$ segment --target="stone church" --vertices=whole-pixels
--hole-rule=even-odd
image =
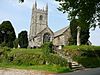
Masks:
[[[57,46],[62,45],[67,45],[68,43],[68,38],[70,38],[70,31],[69,27],[66,27],[56,32],[53,32],[48,26],[48,5],[46,5],[45,9],[39,9],[37,8],[37,4],[35,1],[35,5],[34,3],[32,10],[32,15],[30,28],[29,37],[29,47],[40,47],[43,43],[47,42],[51,42],[49,41],[53,42],[53,44]]]

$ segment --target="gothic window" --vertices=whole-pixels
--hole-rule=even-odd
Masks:
[[[43,16],[41,14],[39,18],[41,20],[43,20]]]
[[[48,42],[50,42],[50,34],[49,33],[45,33],[43,37],[43,43]]]

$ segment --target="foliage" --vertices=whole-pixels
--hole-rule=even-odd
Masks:
[[[71,70],[70,69],[66,67],[62,67],[57,65],[41,65],[37,66],[33,66],[33,69],[44,70],[46,71],[58,73],[71,72]]]
[[[27,48],[28,44],[28,42],[27,31],[23,31],[19,33],[18,36],[18,41],[21,48]]]
[[[43,59],[42,54],[38,53],[35,52],[34,54],[34,51],[26,49],[20,49],[18,50],[14,50],[9,53],[8,58],[9,62],[14,64],[17,65],[29,65],[27,66],[35,65],[39,65],[43,64],[44,60],[44,57]],[[35,51],[36,51],[36,50],[35,49]]]
[[[51,54],[51,52],[48,56],[44,56],[44,53],[42,51],[44,50],[38,49],[14,49],[4,48],[0,48],[0,63],[9,64],[20,66],[22,65],[23,66],[27,66],[42,65],[46,65],[48,62],[48,65],[53,65],[54,66],[55,65],[60,66],[67,67],[67,64],[68,66],[67,60],[55,54]]]
[[[7,62],[8,53],[11,51],[10,48],[6,47],[2,47],[4,48],[0,48],[0,63],[4,63]]]
[[[0,63],[7,63],[17,65],[31,65],[36,64],[34,65],[41,63],[43,61],[42,58],[42,54],[41,54],[39,49],[39,52],[35,52],[34,50],[20,49],[10,49],[6,47],[3,48],[0,48]],[[38,50],[37,49],[37,51],[38,51]]]
[[[69,18],[72,19],[70,20],[78,18],[82,24],[86,23],[88,25],[92,25],[90,26],[96,27],[97,23],[96,25],[97,21],[99,22],[98,24],[100,27],[100,23],[99,25],[100,21],[100,1],[98,0],[91,0],[93,1],[89,0],[57,0],[55,1],[59,1],[60,6],[59,9],[59,10],[65,12],[63,13],[67,12],[69,14]]]
[[[1,45],[3,39],[2,36],[3,38],[2,34],[1,29],[0,30],[0,43]]]
[[[63,66],[67,66],[68,62],[67,64],[67,60],[57,55],[51,53],[54,52],[52,50],[52,46],[53,46],[52,42],[47,42],[42,45],[42,46],[44,57],[47,63],[51,65],[56,65]]]
[[[43,71],[55,73],[60,73],[71,72],[73,71],[66,67],[63,67],[55,65],[39,65],[29,66],[19,65],[21,66],[9,64],[0,63],[0,69],[3,68],[14,68],[12,69],[16,68],[14,69],[20,69],[33,70]]]
[[[56,65],[63,66],[67,66],[68,64],[67,60],[55,54],[49,54],[46,58],[46,62],[47,60],[48,64],[53,65],[55,64]]]
[[[48,54],[53,52],[52,47],[53,46],[52,42],[47,42],[42,45],[43,52],[45,55],[49,55]]]
[[[88,25],[85,27],[83,27],[81,23],[78,22],[78,19],[73,19],[70,23],[71,36],[72,36],[71,40],[70,41],[72,45],[76,45],[77,43],[77,27],[80,26],[81,28],[80,38],[81,42],[82,45],[87,44],[89,37],[89,29]]]
[[[24,0],[19,0],[19,2],[24,2]]]
[[[0,45],[0,47],[6,47],[6,45],[7,47],[6,42],[2,42]]]
[[[10,21],[3,21],[1,25],[0,26],[0,35],[1,33],[0,38],[0,43],[6,42],[5,43],[5,44],[8,48],[9,47],[13,48],[13,41],[14,41],[16,37],[14,29]]]
[[[74,57],[74,60],[78,61],[78,63],[81,63],[84,67],[89,68],[93,68],[100,67],[100,56],[99,58],[95,57]]]
[[[13,43],[14,44],[14,48],[17,48],[18,46],[18,38],[16,38]]]
[[[70,23],[71,37],[72,35],[70,42],[73,42],[70,44],[75,45],[77,44],[77,26],[80,24],[77,24],[76,20],[72,20]]]
[[[70,55],[73,59],[74,60],[78,62],[84,66],[85,67],[91,68],[89,67],[93,68],[91,67],[100,67],[100,46],[91,46],[83,45],[81,46],[68,46],[64,47],[65,54],[69,53]]]

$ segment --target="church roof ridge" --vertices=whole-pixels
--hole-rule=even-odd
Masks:
[[[67,26],[59,30],[54,33],[54,37],[56,37],[64,33],[69,27],[70,26]]]
[[[40,34],[46,29],[49,28],[52,33],[54,32],[48,27],[45,28],[40,32],[36,34],[37,35],[33,37],[36,37]]]

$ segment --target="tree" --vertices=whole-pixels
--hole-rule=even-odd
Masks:
[[[23,31],[18,34],[18,38],[19,44],[21,48],[27,48],[28,44],[28,42],[27,31]]]
[[[0,34],[1,43],[3,43],[3,41],[6,45],[7,46],[12,48],[13,46],[13,42],[16,38],[15,32],[13,27],[10,21],[3,21],[1,25],[0,26],[0,32],[1,36]]]
[[[99,27],[100,25],[100,0],[55,0],[59,2],[60,6],[58,9],[61,11],[65,12],[63,13],[67,12],[69,15],[69,19],[72,19],[70,20],[78,18],[80,21],[80,22],[84,23],[88,23],[86,24],[91,26],[89,27],[96,27],[97,25],[97,20],[98,22]]]
[[[14,44],[14,48],[18,48],[18,38],[16,38],[13,43]]]
[[[81,22],[77,19],[73,19],[70,23],[71,37],[72,35],[71,39],[71,43],[72,45],[76,45],[77,43],[77,28],[78,26],[81,27],[80,36],[80,43],[83,44],[87,44],[89,37],[89,27],[88,26],[90,25],[82,26],[84,24],[80,23]]]
[[[3,39],[1,38],[3,38],[2,33],[0,28],[0,44],[1,44]]]
[[[24,0],[19,0],[19,2],[24,2]]]
[[[77,37],[77,30],[78,22],[77,24],[76,20],[72,20],[70,23],[70,28],[71,36],[71,40],[70,38],[71,45],[76,45],[77,43],[76,44],[77,40],[76,41]]]

